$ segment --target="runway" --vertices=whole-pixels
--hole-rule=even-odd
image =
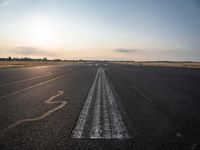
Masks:
[[[200,69],[182,68],[156,67],[113,64],[104,62],[87,63],[57,66],[4,69],[0,69],[0,146],[4,149],[82,149],[168,149],[199,149],[200,137],[200,97],[199,93],[200,89]]]
[[[72,138],[80,138],[99,139],[120,139],[129,138],[128,131],[123,122],[122,118],[121,113],[118,106],[111,88],[108,82],[103,68],[99,68],[87,98],[81,111],[80,115],[78,119],[75,127],[73,131],[72,132]],[[92,112],[93,114],[92,118],[91,120],[88,116],[89,111],[94,111]],[[90,110],[91,105],[93,98],[94,100],[94,106],[93,110]],[[87,123],[91,125],[89,127],[85,127]],[[95,85],[96,87],[96,95],[94,95],[95,89]],[[84,132],[84,128],[85,130],[85,135]],[[90,129],[89,131],[87,130]]]

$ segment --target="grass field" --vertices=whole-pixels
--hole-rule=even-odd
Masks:
[[[168,61],[164,62],[160,61],[115,61],[110,63],[125,64],[131,65],[146,66],[154,66],[171,67],[179,67],[196,68],[200,68],[200,62],[172,62]],[[0,61],[0,68],[5,68],[12,67],[10,68],[23,67],[41,66],[61,65],[66,64],[80,63],[77,60],[76,62],[70,61]]]
[[[61,61],[0,61],[0,68],[5,68],[12,67],[10,68],[14,67],[12,68],[19,67],[25,67],[40,66],[45,66],[56,65],[71,64],[76,62]]]
[[[140,61],[136,62],[130,61],[124,62],[126,61],[118,61],[120,62],[115,62],[113,63],[126,64],[133,65],[148,66],[155,66],[170,67],[179,67],[194,68],[200,68],[200,62],[178,62],[162,61]]]

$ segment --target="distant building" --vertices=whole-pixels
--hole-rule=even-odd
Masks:
[[[48,59],[47,58],[43,58],[43,61],[47,61]]]

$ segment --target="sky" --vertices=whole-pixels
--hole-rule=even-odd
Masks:
[[[125,60],[148,61],[152,60],[185,61],[200,61],[200,0],[0,0],[0,57],[22,57],[41,58],[46,57],[50,59],[58,58],[63,59],[86,59],[109,60]]]

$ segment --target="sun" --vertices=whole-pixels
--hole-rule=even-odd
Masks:
[[[29,19],[26,24],[27,24],[27,30],[26,28],[27,37],[30,42],[35,45],[41,46],[45,46],[51,44],[56,41],[59,33],[59,27],[57,27],[55,23],[51,20],[47,18],[36,17],[32,17],[34,18]]]
[[[31,34],[33,39],[43,42],[47,42],[50,41],[50,40],[53,35],[53,27],[51,27],[50,23],[46,22],[38,21],[40,22],[37,22],[33,23],[32,28],[31,26],[30,34]]]

